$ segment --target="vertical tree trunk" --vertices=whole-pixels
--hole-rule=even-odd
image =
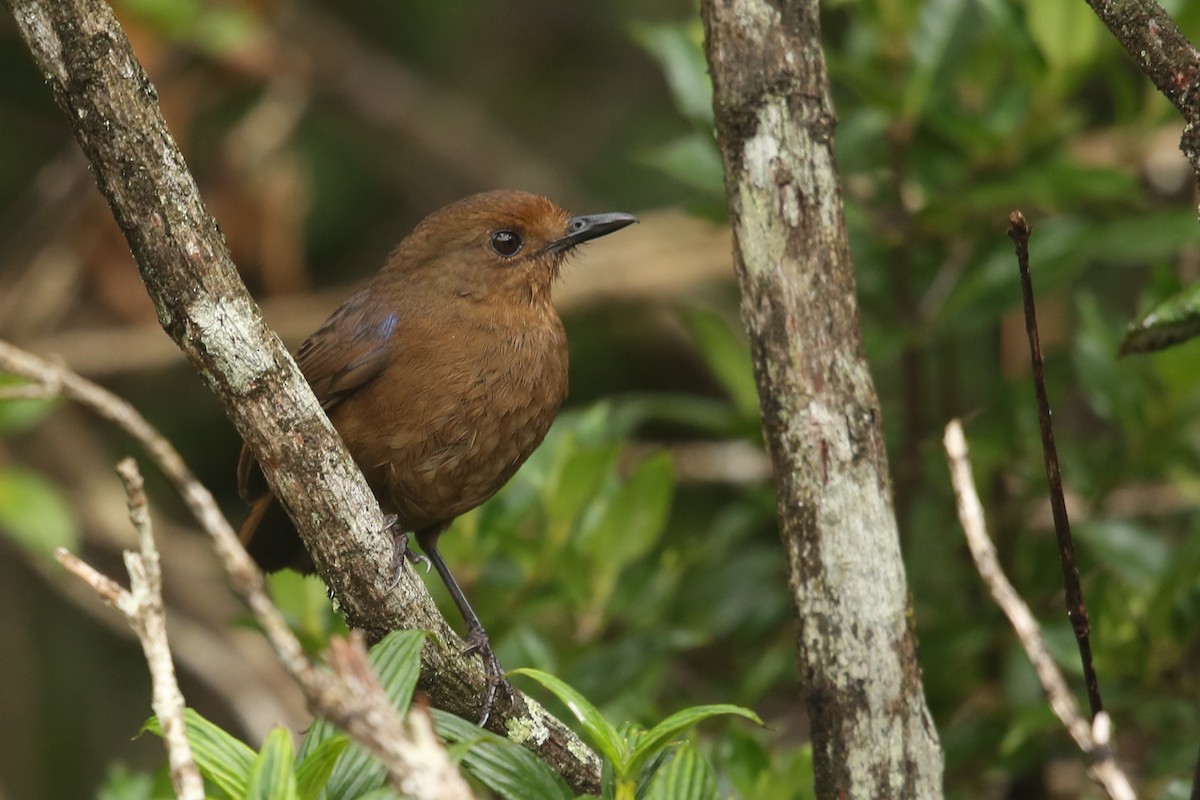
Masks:
[[[749,331],[768,446],[775,469],[780,529],[798,621],[797,661],[802,692],[811,718],[817,793],[820,798],[940,798],[943,756],[924,698],[891,494],[878,403],[860,342],[854,279],[833,149],[835,120],[820,42],[817,0],[704,0],[703,9],[718,135],[725,166],[728,203],[735,236],[734,258],[742,293],[742,316]]]

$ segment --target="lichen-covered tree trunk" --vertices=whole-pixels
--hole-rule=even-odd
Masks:
[[[820,42],[817,0],[704,0],[703,9],[718,135],[725,166],[728,203],[735,237],[734,258],[742,293],[742,315],[750,335],[768,448],[774,465],[780,529],[798,621],[797,660],[801,689],[811,720],[817,791],[819,798],[936,798],[941,796],[942,755],[924,697],[891,493],[878,403],[860,340],[854,281],[833,147],[835,119]]]

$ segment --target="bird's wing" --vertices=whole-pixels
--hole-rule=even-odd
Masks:
[[[391,358],[391,350],[387,345],[399,321],[398,313],[371,301],[369,287],[363,287],[332,314],[300,347],[296,354],[296,361],[324,410],[328,412],[344,399],[379,375]],[[249,449],[244,444],[240,454],[237,473],[239,492],[246,502],[253,502],[259,492],[252,492],[249,485],[257,462]]]
[[[376,377],[390,360],[391,351],[387,346],[399,320],[399,313],[375,303],[365,287],[354,295],[328,318],[324,324],[301,345],[296,355],[296,362],[325,410],[329,411],[346,397]]]

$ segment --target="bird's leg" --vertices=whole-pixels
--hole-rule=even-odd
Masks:
[[[513,691],[504,678],[504,671],[493,651],[486,631],[441,556],[436,546],[437,540],[448,524],[442,524],[416,532],[418,542],[438,573],[458,608],[467,626],[464,655],[478,653],[483,663],[487,682],[480,713],[479,726],[485,725],[491,713],[498,689],[503,686],[506,695],[511,699]]]
[[[408,534],[400,527],[397,515],[388,513],[385,517],[385,531],[393,534],[392,580],[389,586],[389,591],[394,590],[399,583],[405,559],[413,565],[424,563],[427,573],[430,565],[430,559],[415,552],[408,547]]]

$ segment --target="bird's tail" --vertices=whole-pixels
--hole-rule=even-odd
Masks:
[[[239,538],[250,554],[264,571],[271,572],[286,568],[290,568],[307,575],[315,570],[308,553],[288,516],[272,494],[266,493],[253,502],[249,514],[239,529]]]

